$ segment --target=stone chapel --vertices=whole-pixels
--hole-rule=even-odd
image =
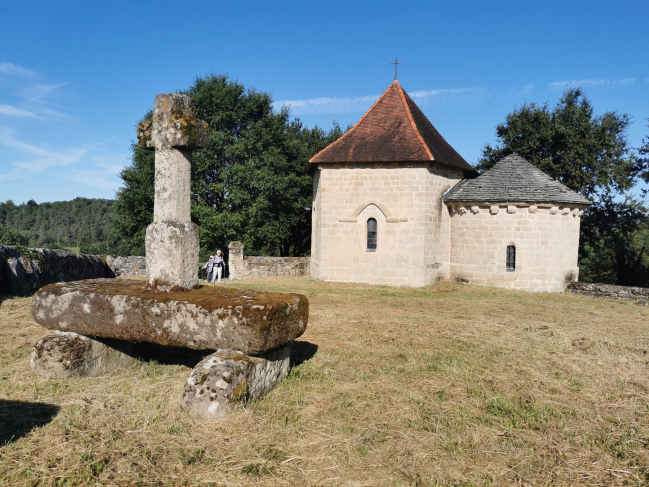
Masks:
[[[309,169],[313,176],[311,276],[321,280],[419,287],[447,280],[533,291],[564,292],[566,282],[578,279],[577,265],[580,218],[589,201],[548,176],[518,155],[509,155],[480,175],[450,146],[409,96],[396,79],[353,128],[310,160]]]

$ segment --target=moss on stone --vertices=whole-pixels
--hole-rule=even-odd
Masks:
[[[230,401],[234,403],[239,402],[247,402],[249,395],[249,386],[248,382],[244,381],[236,386],[233,391],[231,396]]]
[[[79,281],[51,284],[42,288],[39,293],[51,293],[58,297],[71,291],[70,287],[76,287],[75,291],[107,295],[111,296],[120,295],[131,296],[144,300],[161,303],[180,302],[192,304],[209,312],[221,309],[233,309],[241,306],[241,316],[245,317],[262,311],[266,314],[271,313],[268,323],[284,321],[279,319],[281,314],[286,312],[288,306],[299,300],[298,312],[305,323],[308,318],[308,298],[304,295],[292,293],[282,293],[234,289],[216,289],[211,286],[199,286],[195,289],[167,293],[148,290],[144,281],[124,279],[91,279]],[[255,306],[264,306],[264,309],[251,308]]]

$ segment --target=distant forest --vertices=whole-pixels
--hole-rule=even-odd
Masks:
[[[143,249],[135,249],[118,235],[115,226],[114,200],[84,198],[78,197],[73,200],[39,204],[32,200],[16,206],[11,200],[0,204],[0,244],[11,245],[22,245],[30,247],[59,248],[90,254],[111,254],[128,255],[141,254]]]

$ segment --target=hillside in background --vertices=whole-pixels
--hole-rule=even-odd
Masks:
[[[50,248],[64,248],[82,253],[131,255],[137,253],[137,249],[132,249],[117,233],[114,223],[114,200],[82,198],[80,197],[73,200],[39,204],[32,200],[16,206],[11,200],[0,204],[0,244]]]

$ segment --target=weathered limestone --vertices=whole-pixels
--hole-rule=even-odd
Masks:
[[[289,373],[291,345],[290,343],[259,357],[251,357],[232,350],[219,350],[215,353],[207,357],[195,367],[186,382],[182,401],[183,407],[189,410],[192,414],[209,418],[219,418],[226,414],[231,408],[233,404],[246,402],[257,399],[277,385]]]
[[[158,95],[155,100],[152,120],[140,122],[137,129],[138,142],[141,147],[155,150],[155,180],[154,221],[146,229],[146,254],[147,284],[152,290],[168,292],[185,289],[192,289],[198,285],[199,244],[199,229],[191,220],[191,162],[193,149],[204,147],[207,140],[207,123],[195,118],[192,100],[187,96],[173,93]]]
[[[71,332],[54,331],[54,332],[42,338],[34,345],[31,355],[31,366],[37,372],[43,375],[56,378],[77,377],[94,377],[103,375],[118,367],[128,367],[137,363],[137,359],[129,355],[132,347],[131,343],[114,340],[106,340],[100,341]]]
[[[144,281],[121,279],[97,279],[77,282],[52,284],[41,289],[33,298],[32,313],[38,323],[48,329],[75,332],[83,335],[153,343],[197,349],[235,349],[247,354],[259,354],[281,346],[300,336],[306,330],[309,308],[306,296],[295,294],[223,289],[216,293],[213,287],[206,286],[191,291],[172,293],[159,293],[146,289]]]

